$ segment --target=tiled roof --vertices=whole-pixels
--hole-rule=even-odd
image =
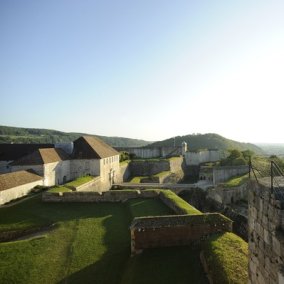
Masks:
[[[70,159],[70,157],[61,149],[49,148],[45,148],[47,149],[39,149],[31,154],[25,156],[11,163],[12,166],[21,165],[41,165],[60,161]]]
[[[0,191],[6,190],[12,188],[22,185],[41,180],[44,178],[40,176],[31,171],[18,171],[16,172],[15,172],[3,174],[0,175]]]
[[[113,148],[98,138],[93,136],[83,136],[78,139],[74,141],[74,145],[73,158],[78,159],[100,159],[109,157],[113,156],[118,155],[120,154]]]
[[[41,148],[52,148],[55,146],[52,144],[0,144],[0,161],[13,161],[32,153],[37,150]]]

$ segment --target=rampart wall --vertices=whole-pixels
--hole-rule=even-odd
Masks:
[[[137,253],[146,248],[175,246],[180,245],[188,245],[195,241],[199,241],[214,233],[227,232],[231,232],[232,228],[232,221],[220,214],[216,213],[212,214],[192,215],[167,216],[134,218],[130,228],[131,232],[131,248],[132,254]]]
[[[284,255],[284,203],[278,199],[276,195],[272,193],[271,189],[255,182],[252,182],[249,193],[249,213],[248,217],[249,227],[249,283],[254,284],[279,283],[284,283],[283,267]]]
[[[131,154],[134,154],[136,158],[141,158],[145,159],[154,158],[166,157],[182,155],[182,149],[180,146],[176,147],[149,147],[145,146],[147,147],[139,147],[135,148],[131,147],[116,147],[114,148],[118,151],[125,151]]]
[[[243,166],[226,166],[214,167],[213,170],[213,184],[216,185],[219,183],[221,183],[235,176],[243,175],[249,172],[249,166],[245,165]]]
[[[154,190],[153,191],[147,190],[143,191],[137,190],[114,190],[116,191],[96,192],[64,192],[58,193],[44,192],[42,195],[42,200],[46,202],[123,202],[135,198],[153,198],[159,196],[159,192]]]

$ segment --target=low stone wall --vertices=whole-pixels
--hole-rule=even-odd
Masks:
[[[252,182],[250,186],[249,195],[249,212],[248,216],[249,230],[249,283],[257,284],[264,283],[284,283],[284,279],[282,270],[284,262],[284,203],[278,199],[276,195],[272,192],[270,188]]]
[[[90,181],[79,186],[73,188],[77,191],[100,191],[101,187],[101,178],[99,177],[95,177],[94,179]]]
[[[170,216],[148,217],[135,218],[130,226],[131,234],[131,250],[132,254],[137,253],[146,248],[175,246],[180,245],[188,245],[195,241],[199,241],[214,233],[227,232],[232,232],[232,221],[220,214],[216,213],[217,214],[188,215]]]
[[[243,175],[249,172],[249,166],[245,165],[243,166],[226,166],[214,167],[213,170],[213,184],[216,185],[225,181],[226,181],[232,177],[237,176]]]
[[[247,200],[248,196],[248,183],[245,183],[241,185],[236,187],[232,187],[228,188],[229,187],[218,186],[214,188],[211,188],[207,190],[208,194],[207,197],[212,199],[219,203],[223,204],[224,205],[229,205],[242,200]]]
[[[159,173],[163,171],[170,171],[170,165],[169,161],[165,160],[154,161],[140,160],[142,161],[136,160],[135,160],[130,162],[130,167],[131,175],[134,176],[151,176]]]
[[[159,192],[154,190],[153,191],[147,190],[143,191],[137,190],[114,190],[116,191],[96,192],[64,192],[58,193],[44,192],[42,195],[42,201],[47,202],[122,202],[126,201],[130,199],[139,198],[153,198],[159,196]]]

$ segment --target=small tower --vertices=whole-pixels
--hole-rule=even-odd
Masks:
[[[182,143],[182,155],[184,155],[187,151],[187,144],[184,140]]]

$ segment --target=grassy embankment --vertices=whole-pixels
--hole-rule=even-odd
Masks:
[[[72,190],[73,189],[90,181],[94,179],[94,177],[92,176],[85,176],[78,178],[72,181],[60,186],[55,186],[49,189],[48,192],[71,192]]]
[[[224,183],[221,184],[222,187],[228,188],[240,186],[249,181],[249,177],[248,174],[244,174],[246,175],[238,176],[234,177],[230,179]]]
[[[41,203],[39,195],[12,207],[0,209],[0,231],[19,230],[56,223],[58,226],[53,230],[41,236],[25,240],[0,243],[0,283],[70,283],[121,283],[125,284],[132,283],[188,283],[191,278],[193,283],[205,283],[198,259],[198,251],[194,250],[189,247],[181,248],[169,248],[147,250],[143,254],[130,258],[130,240],[129,227],[131,220],[134,216],[172,214],[170,210],[158,200],[153,199],[141,200],[132,200],[124,204],[119,203],[91,204],[73,203],[67,204]]]

